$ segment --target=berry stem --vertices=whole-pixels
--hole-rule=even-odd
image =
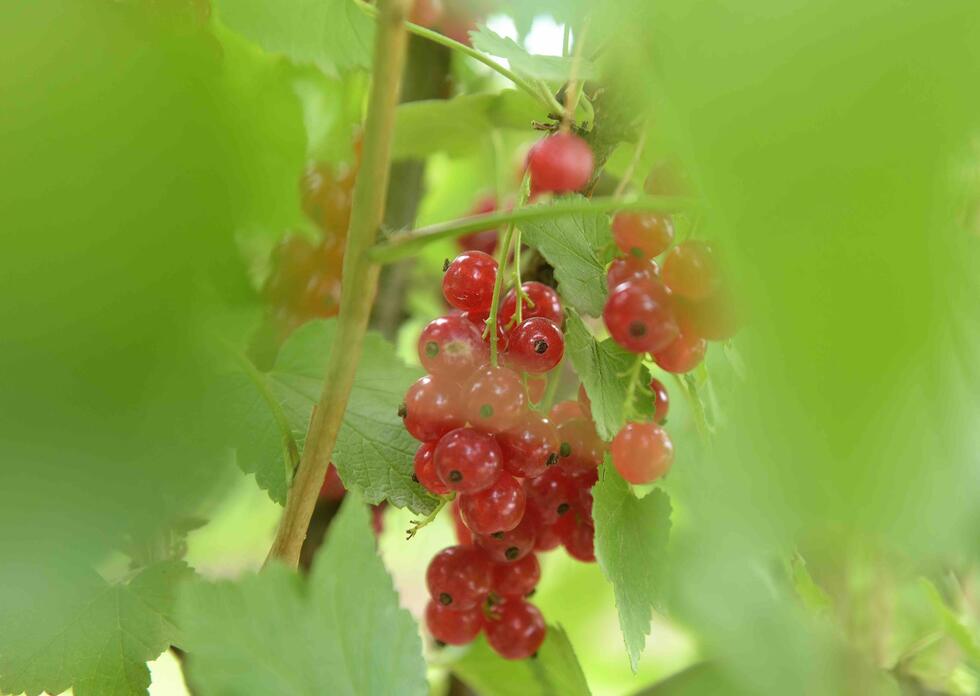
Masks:
[[[636,390],[642,366],[644,354],[637,354],[633,364],[627,373],[628,379],[627,392],[625,398],[625,411],[624,415],[626,421],[632,421],[636,419],[635,406]]]
[[[521,268],[521,255],[522,235],[521,230],[518,226],[515,233],[514,250],[514,263],[513,268],[515,293],[517,301],[513,323],[518,326],[523,319],[523,303],[527,296],[522,287]],[[519,209],[525,207],[530,196],[530,173],[525,173],[522,182],[516,207]]]
[[[551,376],[538,410],[546,414],[550,411],[554,403],[554,399],[559,385],[561,381],[561,374],[564,363],[564,356],[562,360],[551,372]]]
[[[515,229],[515,221],[510,221],[498,250],[498,270],[494,284],[491,306],[486,325],[486,334],[489,338],[491,363],[494,368],[498,366],[497,326],[501,292],[503,284],[504,272],[509,250]]]
[[[644,195],[621,199],[612,196],[589,199],[579,198],[558,201],[545,205],[536,205],[467,217],[394,234],[371,250],[370,259],[378,263],[389,263],[410,256],[431,243],[444,239],[457,237],[466,233],[501,227],[512,222],[518,223],[532,220],[553,218],[584,213],[596,213],[616,211],[674,213],[689,209],[696,205],[694,199],[686,197]]]
[[[613,197],[618,198],[622,197],[625,193],[642,156],[646,145],[647,133],[645,127],[641,126],[641,130],[632,159],[623,174],[614,192]]]
[[[278,559],[293,568],[297,567],[303,542],[332,453],[351,391],[378,282],[379,266],[370,259],[370,252],[383,218],[390,173],[390,156],[396,109],[408,38],[404,22],[408,9],[408,0],[379,0],[373,63],[374,68],[364,132],[361,169],[354,190],[352,214],[344,257],[343,280],[335,346],[344,348],[332,350],[326,367],[323,388],[311,419],[298,469],[287,496],[286,506],[267,560]]]
[[[581,88],[579,84],[578,77],[588,26],[587,20],[582,26],[581,31],[576,37],[574,43],[572,61],[569,78],[565,90],[565,98],[562,113],[561,132],[568,133],[574,121],[574,117],[581,94]]]
[[[443,496],[439,496],[439,502],[432,512],[431,512],[423,518],[418,520],[411,520],[411,525],[406,532],[406,540],[412,539],[421,529],[430,524],[437,518],[442,509],[454,499],[456,495],[454,492]]]
[[[495,61],[487,55],[471,47],[450,38],[440,33],[410,22],[405,22],[406,31],[461,53],[482,63],[509,80],[516,86],[526,92],[540,102],[550,112],[561,113],[562,107],[550,93],[543,93],[531,83]],[[373,18],[377,18],[379,14],[379,9],[363,0],[352,0],[364,13]]]

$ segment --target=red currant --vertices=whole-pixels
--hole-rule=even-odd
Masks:
[[[560,328],[553,321],[540,317],[533,317],[524,321],[511,331],[507,355],[509,362],[523,371],[536,374],[550,371],[558,365],[564,354],[564,337]]]
[[[668,159],[664,159],[655,164],[645,180],[644,187],[646,192],[653,195],[676,196],[689,195],[692,187],[685,173],[675,161]]]
[[[650,213],[621,213],[615,215],[612,222],[612,233],[616,244],[623,253],[639,259],[650,259],[665,251],[673,239],[674,234],[673,223],[669,217]]]
[[[700,301],[689,301],[678,297],[672,298],[675,313],[684,331],[693,333],[707,340],[718,341],[729,339],[736,333],[738,326],[738,315],[730,294],[720,287],[712,296]]]
[[[612,461],[617,470],[626,481],[633,484],[646,484],[658,479],[668,471],[673,461],[673,446],[669,436],[660,426],[652,423],[640,423],[630,422],[614,438],[611,444]]]
[[[714,253],[711,246],[704,242],[696,240],[688,240],[673,248],[665,257],[662,274],[664,283],[676,296],[691,300],[704,300],[715,292],[720,281]]]
[[[540,564],[536,556],[532,553],[513,563],[499,564],[494,564],[492,574],[491,591],[500,597],[526,597],[534,591],[540,579],[541,571]]]
[[[526,499],[524,489],[514,477],[503,472],[496,481],[488,487],[480,491],[461,495],[459,505],[461,517],[466,525],[473,533],[484,535],[512,530],[519,524],[525,513]]]
[[[415,0],[409,19],[410,22],[429,28],[434,27],[441,19],[444,11],[442,0]]]
[[[656,278],[659,273],[659,268],[655,261],[648,261],[631,257],[619,257],[614,259],[607,270],[607,286],[610,291],[620,284],[629,280],[650,280]]]
[[[695,368],[704,358],[707,346],[706,342],[701,338],[695,335],[687,333],[681,333],[669,346],[653,354],[654,361],[663,369],[672,373],[685,373]]]
[[[556,427],[568,420],[586,417],[590,415],[583,412],[580,402],[573,400],[568,400],[557,403],[553,406],[549,414],[550,419]]]
[[[328,467],[319,495],[320,500],[330,500],[334,501],[342,499],[346,492],[345,488],[334,465],[331,463]]]
[[[655,352],[668,346],[679,335],[679,329],[670,307],[669,296],[664,286],[655,280],[643,281],[629,280],[613,288],[607,301],[603,313],[605,323],[614,340],[629,351],[637,353]]]
[[[582,473],[597,467],[602,460],[605,448],[605,444],[598,435],[591,420],[583,418],[569,420],[558,426],[560,464],[567,474]]]
[[[593,174],[594,158],[591,148],[582,138],[572,133],[557,133],[541,140],[533,146],[528,155],[528,168],[530,172],[532,189],[537,192],[565,193],[579,191],[587,185]]]
[[[503,456],[503,467],[514,476],[533,477],[542,474],[550,466],[558,463],[558,449],[559,445],[556,432],[550,421],[536,412],[531,411],[517,425],[498,435],[498,440]]]
[[[530,508],[526,508],[524,516],[521,521],[514,529],[504,532],[496,532],[489,535],[474,535],[474,539],[477,545],[486,551],[491,560],[501,563],[513,562],[519,560],[528,554],[534,547],[536,533],[539,521]]]
[[[452,490],[462,493],[470,493],[480,491],[494,483],[500,474],[502,457],[499,446],[493,436],[473,429],[464,427],[453,430],[442,437],[437,444],[433,455],[435,470],[441,480]]]
[[[430,562],[426,574],[426,582],[431,598],[440,604],[458,611],[463,611],[477,607],[482,603],[489,591],[492,575],[492,566],[485,554],[476,547],[468,546],[453,546],[444,549],[434,556]]]
[[[522,300],[522,321],[534,317],[542,317],[550,320],[561,326],[564,318],[563,309],[559,296],[553,288],[535,281],[529,281],[522,284],[521,288],[526,298]],[[498,320],[505,325],[509,325],[516,312],[517,302],[517,292],[512,289],[505,297],[500,307]]]
[[[429,600],[425,612],[426,624],[433,638],[444,644],[453,645],[466,645],[474,640],[482,628],[484,619],[482,610],[479,606],[468,610],[457,610],[453,607],[441,605],[437,600]]]
[[[494,367],[488,366],[477,370],[463,387],[463,395],[468,419],[473,426],[491,432],[501,432],[515,425],[524,413],[527,400],[521,379],[514,371],[504,367]]]
[[[468,233],[457,238],[457,243],[462,250],[475,250],[491,255],[495,252],[498,240],[498,232],[495,228]],[[472,210],[472,214],[476,215],[490,213],[497,209],[496,200],[493,196],[488,196],[481,199]],[[417,0],[421,3],[425,0]]]
[[[462,520],[461,513],[459,507],[459,499],[458,497],[452,502],[451,509],[453,519],[454,529],[457,540],[460,545],[470,545],[474,542],[472,533]]]
[[[493,616],[485,622],[484,628],[488,643],[501,657],[510,660],[520,660],[530,657],[536,653],[545,639],[546,625],[540,612],[536,607],[521,599],[512,598],[505,600],[493,608]]]
[[[463,425],[461,413],[459,392],[457,386],[448,380],[428,375],[419,379],[409,388],[400,412],[406,429],[413,437],[424,442],[437,440],[448,432]]]
[[[558,523],[547,525],[543,524],[539,527],[535,542],[534,551],[539,552],[543,552],[550,551],[558,547],[561,543]]]
[[[543,524],[552,524],[571,510],[572,505],[575,501],[577,494],[568,476],[559,467],[552,467],[539,476],[525,480],[524,485],[528,500],[533,506]]]
[[[443,293],[450,305],[462,310],[481,312],[488,311],[491,306],[498,265],[490,255],[479,251],[468,251],[461,254],[447,266],[443,279]]]
[[[654,377],[651,381],[649,386],[654,396],[654,421],[659,424],[663,425],[666,421],[669,408],[669,396],[665,386],[658,380]]]
[[[308,166],[300,182],[303,211],[325,231],[340,236],[345,236],[348,228],[352,204],[353,190],[357,172],[356,168],[344,166],[336,170],[328,163],[315,163]]]
[[[571,557],[584,562],[595,562],[594,543],[594,528],[584,521],[566,526],[562,530],[562,542]]]
[[[435,472],[433,455],[436,445],[432,442],[423,442],[414,455],[414,479],[430,492],[436,495],[443,495],[449,492],[449,488],[445,485]]]
[[[423,330],[418,340],[418,354],[423,367],[431,374],[444,375],[454,378],[463,379],[469,376],[479,366],[486,363],[489,358],[489,350],[482,338],[481,331],[471,322],[461,315],[455,315],[436,319],[428,324]]]

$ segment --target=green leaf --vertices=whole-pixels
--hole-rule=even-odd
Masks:
[[[348,494],[307,579],[280,565],[271,565],[257,575],[249,575],[236,582],[198,583],[186,586],[180,596],[179,615],[186,630],[192,683],[201,693],[266,696],[270,694],[356,696],[367,694],[423,695],[428,693],[419,629],[407,611],[399,607],[398,596],[377,552],[367,510],[358,496]]]
[[[611,465],[607,456],[594,490],[595,550],[600,567],[613,586],[622,632],[632,668],[634,673],[651,627],[652,612],[659,603],[664,579],[670,525],[671,505],[669,497],[659,488],[638,499],[629,486]]]
[[[284,344],[272,369],[264,374],[247,365],[230,379],[229,401],[234,411],[238,463],[245,472],[255,474],[258,482],[277,502],[284,503],[290,475],[299,456],[291,456],[290,439],[300,451],[314,406],[320,395],[324,370],[334,342],[336,320],[322,320],[308,323],[296,331]],[[346,486],[360,491],[369,503],[378,503],[386,498],[398,507],[407,507],[419,514],[433,510],[436,501],[412,480],[414,454],[419,444],[406,432],[397,412],[406,390],[421,374],[418,369],[405,366],[397,357],[393,346],[376,333],[369,333],[365,339],[364,348],[348,405],[333,454],[333,461]]]
[[[124,696],[146,694],[151,680],[146,662],[155,658],[169,646],[180,641],[173,614],[178,581],[192,574],[186,565],[179,562],[163,562],[147,568],[127,584],[110,585],[92,571],[67,575],[63,572],[39,573],[33,568],[29,580],[11,575],[2,578],[4,590],[0,597],[0,683],[0,692],[32,696],[45,692],[56,694],[72,688],[76,696]],[[5,573],[16,573],[24,568],[7,567]]]
[[[828,594],[815,581],[810,573],[805,560],[797,551],[790,560],[790,571],[794,589],[807,609],[816,615],[824,615],[832,609],[832,602]]]
[[[533,55],[511,39],[500,36],[484,26],[480,26],[477,31],[469,33],[473,47],[481,51],[507,60],[514,71],[529,77],[550,82],[566,82],[572,73],[572,57]],[[576,71],[577,78],[581,80],[595,79],[598,74],[594,64],[587,59],[581,58]]]
[[[369,69],[371,64],[374,27],[372,21],[349,0],[216,0],[215,5],[221,20],[232,29],[271,52],[283,54],[295,62],[315,64],[326,72],[333,74],[356,68]]]
[[[593,213],[534,220],[522,223],[523,241],[539,250],[554,268],[563,299],[581,312],[600,317],[607,295],[604,265],[601,260],[602,249],[612,244],[609,219],[605,213]]]
[[[594,338],[575,310],[567,310],[566,333],[566,352],[583,384],[591,402],[592,416],[599,434],[605,440],[611,440],[626,422],[626,400],[629,382],[627,374],[635,363],[637,356],[625,350],[610,338],[600,342]],[[648,387],[650,376],[645,366],[641,366],[640,375],[634,397],[634,414],[650,415],[653,411],[653,401],[650,397]]]
[[[587,696],[591,693],[584,674],[565,631],[559,626],[549,626],[547,636],[535,659],[519,661],[507,661],[496,654],[481,636],[460,660],[452,665],[452,671],[469,686],[483,696]]]

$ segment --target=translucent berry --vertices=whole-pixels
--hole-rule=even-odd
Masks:
[[[521,287],[526,298],[522,302],[522,321],[534,317],[542,317],[550,320],[561,326],[564,319],[562,304],[556,290],[542,283],[534,281],[524,282]],[[499,311],[499,321],[505,325],[509,325],[516,312],[517,300],[516,291],[512,289],[504,298]]]
[[[665,386],[658,380],[654,377],[651,381],[649,386],[654,398],[654,421],[659,424],[663,425],[666,421],[669,408],[669,396]]]
[[[557,403],[553,406],[549,414],[549,418],[556,427],[567,420],[578,418],[589,417],[590,415],[583,412],[580,402],[575,400],[568,400]]]
[[[445,485],[435,472],[433,456],[436,444],[432,442],[423,442],[414,455],[414,477],[422,486],[435,495],[443,495],[449,492],[449,488]]]
[[[598,435],[591,420],[583,418],[569,420],[558,426],[559,452],[559,463],[566,473],[571,474],[582,473],[597,467],[602,460],[605,450],[605,444]]]
[[[505,659],[512,660],[520,660],[533,656],[543,643],[546,633],[546,625],[540,612],[536,607],[521,599],[510,598],[493,607],[492,617],[485,620],[484,629],[488,642],[495,652]]]
[[[476,371],[463,387],[463,398],[468,419],[473,426],[489,432],[501,432],[515,425],[524,414],[527,400],[521,379],[514,371],[505,367],[495,367],[487,366]]]
[[[474,534],[488,535],[497,532],[505,532],[514,529],[524,516],[526,503],[525,491],[519,482],[510,474],[502,473],[495,482],[488,487],[474,493],[462,494],[459,499],[459,507],[462,520]]]
[[[682,332],[669,346],[653,354],[654,361],[663,369],[672,373],[685,373],[693,369],[703,361],[707,347],[705,340],[695,335]]]
[[[442,0],[414,0],[414,4],[409,19],[411,23],[430,28],[434,28],[442,17],[444,10]]]
[[[660,272],[656,262],[630,257],[619,257],[614,259],[607,270],[607,287],[610,291],[627,280],[650,280],[656,278]]]
[[[482,610],[479,606],[468,610],[458,610],[450,606],[445,606],[433,599],[428,602],[425,613],[426,625],[434,639],[448,645],[465,645],[473,641],[479,633],[483,625],[484,618]]]
[[[418,341],[418,355],[423,366],[430,374],[443,375],[457,379],[465,379],[478,367],[486,363],[489,358],[489,348],[483,340],[480,330],[463,315],[454,315],[436,319],[428,324],[423,330]]]
[[[534,317],[524,321],[510,332],[507,357],[510,364],[523,371],[531,373],[543,373],[549,371],[558,365],[564,354],[564,336],[560,328],[553,321],[540,317]]]
[[[328,467],[319,495],[320,500],[330,500],[334,501],[342,499],[346,492],[345,488],[334,465],[331,463]]]
[[[639,259],[650,259],[665,251],[673,239],[674,233],[673,224],[670,217],[651,213],[621,213],[615,215],[612,222],[612,234],[618,248],[626,255]]]
[[[541,140],[533,146],[528,155],[528,168],[530,172],[532,189],[537,192],[565,193],[578,191],[584,188],[593,175],[594,159],[591,147],[580,137],[572,133],[557,133]]]
[[[595,562],[594,541],[594,528],[586,522],[577,522],[562,528],[562,542],[566,550],[571,557],[584,562]]]
[[[519,524],[512,530],[505,532],[498,532],[488,535],[474,535],[474,539],[477,545],[486,551],[491,560],[500,563],[507,563],[519,560],[528,554],[534,547],[536,533],[539,521],[530,508],[526,508],[524,516]]]
[[[431,598],[438,603],[458,611],[463,611],[477,607],[481,604],[489,591],[492,575],[492,566],[487,557],[480,549],[472,546],[453,546],[442,550],[432,558],[426,572],[426,582]]]
[[[553,467],[539,476],[525,480],[524,485],[528,500],[533,506],[543,524],[552,524],[569,512],[577,497],[577,493],[569,478],[561,468]]]
[[[673,298],[673,308],[684,331],[693,333],[707,340],[720,341],[733,337],[738,328],[739,319],[737,310],[729,292],[720,287],[714,294],[704,300],[692,301],[677,297]]]
[[[516,425],[498,435],[498,442],[502,451],[504,468],[513,475],[523,477],[533,477],[541,474],[558,462],[558,441],[555,429],[549,420],[538,413],[531,411]]]
[[[663,476],[669,469],[673,460],[673,445],[666,431],[656,424],[630,422],[614,438],[610,446],[612,461],[616,469],[625,480],[633,484],[642,484],[649,483]]]
[[[637,353],[654,352],[667,346],[679,335],[679,328],[670,307],[669,297],[663,285],[654,280],[645,281],[629,280],[613,288],[607,301],[603,313],[605,323],[613,339],[627,350]]]
[[[459,507],[459,499],[458,497],[452,502],[451,509],[453,520],[454,530],[458,544],[463,545],[470,545],[474,542],[472,533],[463,521],[461,515]]]
[[[491,591],[500,597],[525,597],[532,593],[540,580],[541,572],[540,564],[536,556],[532,553],[513,563],[499,564],[494,564],[492,574]]]
[[[471,428],[463,427],[449,432],[440,439],[433,454],[434,464],[436,473],[449,489],[462,493],[470,493],[482,490],[495,482],[502,471],[502,455],[495,439],[492,435]]]
[[[447,266],[443,279],[443,293],[448,303],[461,310],[481,312],[488,311],[491,306],[494,285],[497,272],[497,262],[488,254],[478,251],[468,251],[462,253]]]
[[[539,552],[545,552],[550,551],[558,547],[561,543],[561,538],[559,532],[559,527],[557,523],[551,524],[543,524],[539,526],[535,542],[534,551]]]
[[[720,280],[714,253],[710,245],[699,240],[688,240],[673,248],[664,259],[662,276],[664,283],[676,296],[690,300],[702,300],[708,298],[717,290]]]
[[[409,388],[400,412],[406,429],[413,437],[424,442],[437,440],[448,432],[463,425],[462,411],[458,387],[449,380],[428,375],[419,379]]]

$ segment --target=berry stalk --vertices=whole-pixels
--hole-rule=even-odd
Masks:
[[[383,218],[389,180],[391,144],[400,82],[404,66],[408,36],[404,21],[409,8],[408,0],[379,0],[377,31],[374,48],[374,72],[364,132],[362,162],[354,192],[352,214],[345,252],[338,329],[334,345],[343,349],[332,350],[326,369],[323,389],[311,419],[305,446],[267,562],[276,558],[294,568],[298,565],[302,545],[330,459],[351,391],[378,282],[379,268],[369,256]]]

